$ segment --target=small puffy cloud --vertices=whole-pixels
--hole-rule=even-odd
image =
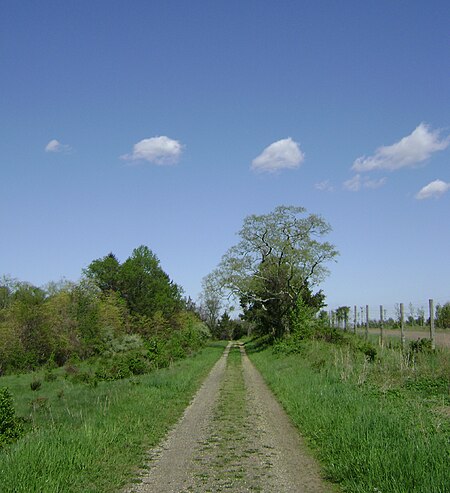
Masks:
[[[441,180],[437,179],[437,180],[431,182],[427,185],[422,188],[415,196],[416,199],[420,200],[432,198],[438,198],[449,190],[450,190],[450,183],[447,183]]]
[[[334,190],[334,188],[330,181],[328,180],[324,180],[324,181],[316,183],[314,186],[315,190],[330,192]]]
[[[251,169],[255,171],[266,172],[272,173],[284,169],[288,169],[297,168],[303,161],[305,157],[304,153],[300,150],[300,145],[289,137],[275,142],[265,148],[261,154],[252,161]]]
[[[368,157],[364,156],[357,158],[353,164],[352,169],[357,172],[366,172],[376,170],[384,169],[392,171],[405,167],[410,167],[426,160],[435,152],[446,149],[450,143],[450,137],[440,139],[440,130],[432,130],[428,125],[421,123],[412,133],[392,145],[379,147],[373,155]]]
[[[381,187],[387,182],[385,177],[375,180],[367,177],[363,177],[362,178],[360,174],[356,174],[354,177],[344,182],[343,186],[346,190],[354,192],[358,191],[362,188],[376,189]]]
[[[60,143],[57,139],[53,139],[48,142],[48,143],[45,148],[45,152],[51,152],[56,153],[63,152],[67,152],[71,150],[71,146]]]
[[[177,163],[180,159],[183,148],[181,143],[166,136],[151,137],[153,138],[143,139],[134,145],[132,153],[121,156],[122,159],[130,161],[147,161],[157,165],[171,165]]]

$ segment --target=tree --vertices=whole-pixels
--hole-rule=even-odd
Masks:
[[[171,315],[182,307],[181,292],[179,287],[171,281],[169,277],[161,268],[157,257],[147,246],[141,246],[134,249],[131,256],[121,265],[121,289],[122,295],[126,300],[131,312],[151,317],[156,311],[161,311],[166,317]]]
[[[218,277],[215,272],[213,272],[203,278],[202,285],[203,290],[200,296],[200,316],[209,329],[212,335],[219,338],[220,334],[218,330],[218,323],[220,312],[223,306],[223,299],[222,301],[223,293],[221,287],[218,283]]]
[[[326,275],[328,271],[324,264],[336,257],[338,253],[334,246],[327,242],[321,242],[320,238],[330,232],[331,226],[320,216],[312,214],[307,215],[304,207],[280,206],[267,215],[252,215],[245,218],[243,226],[239,233],[241,240],[224,255],[215,274],[218,284],[239,299],[246,318],[256,324],[261,332],[270,333],[278,337],[289,331],[290,315],[300,297],[319,310],[322,305],[324,297],[321,291],[314,294],[310,289],[317,285]]]
[[[118,291],[120,287],[120,264],[114,253],[110,253],[103,258],[94,260],[84,271],[85,276],[95,282],[95,283],[102,292],[111,291]]]
[[[339,329],[340,328],[342,328],[342,324],[346,330],[347,328],[347,324],[350,312],[350,307],[346,306],[341,306],[336,309],[336,317]]]
[[[443,305],[437,305],[436,310],[436,326],[440,328],[450,328],[450,302],[448,302]]]
[[[103,293],[118,292],[126,301],[130,312],[135,315],[144,315],[150,317],[157,311],[161,311],[167,318],[177,310],[182,308],[181,290],[160,267],[159,258],[147,247],[143,245],[134,249],[131,256],[121,265],[115,255],[111,253],[102,258],[93,261],[84,272],[85,276],[93,282]]]

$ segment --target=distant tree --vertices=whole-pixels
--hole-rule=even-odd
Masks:
[[[415,321],[416,311],[413,304],[411,303],[409,303],[409,316],[408,314],[407,324],[411,326],[414,326],[416,321],[416,319]]]
[[[341,306],[336,309],[336,317],[338,325],[341,328],[347,328],[347,325],[350,312],[350,307],[346,306]]]
[[[424,326],[425,322],[425,310],[423,306],[421,306],[421,307],[417,309],[417,319],[416,319],[418,326],[419,324],[422,328]]]
[[[164,316],[168,317],[183,306],[181,289],[174,283],[170,279],[160,266],[159,260],[153,252],[146,246],[140,246],[133,250],[132,254],[122,265],[112,253],[100,259],[94,260],[84,271],[85,276],[89,279],[104,293],[111,291],[119,293],[126,300],[128,307],[132,314],[151,317],[155,312],[160,311]]]
[[[101,259],[93,260],[88,267],[84,270],[84,274],[96,284],[100,290],[104,292],[109,291],[120,291],[121,276],[120,269],[121,267],[119,261],[113,253],[110,253]]]
[[[164,272],[160,266],[159,260],[153,252],[146,246],[141,246],[133,250],[132,254],[122,265],[120,271],[120,290],[122,295],[125,299],[131,312],[151,317],[156,311],[160,311],[166,318],[182,307],[182,291],[176,284],[171,281],[168,275]]]
[[[450,302],[448,302],[443,305],[437,305],[436,310],[436,326],[440,328],[450,328]]]
[[[6,319],[7,324],[12,328],[19,339],[24,352],[23,359],[23,364],[28,367],[32,368],[46,361],[51,353],[52,343],[50,335],[45,329],[44,320],[43,305],[46,298],[45,292],[41,289],[26,283],[22,283],[13,293],[12,300],[7,312]]]
[[[306,210],[301,207],[278,206],[272,213],[264,215],[254,215],[246,217],[240,233],[241,240],[225,254],[215,273],[218,284],[238,298],[247,320],[256,324],[261,332],[279,337],[289,331],[290,315],[300,296],[318,310],[323,304],[324,295],[320,292],[313,294],[311,289],[325,277],[328,271],[324,264],[335,258],[338,253],[333,244],[318,241],[331,230],[329,224],[320,216],[312,214],[305,216]]]
[[[218,325],[220,313],[223,307],[223,294],[222,289],[219,283],[219,279],[215,272],[206,275],[202,282],[202,292],[200,296],[200,316],[209,329],[213,337],[221,338],[221,336]]]

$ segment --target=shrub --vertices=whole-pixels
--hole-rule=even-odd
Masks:
[[[414,353],[432,352],[432,349],[431,340],[426,338],[421,338],[410,342],[409,347],[410,351]]]
[[[30,383],[30,387],[32,391],[36,391],[40,389],[42,385],[42,384],[41,380],[37,379],[35,379]]]
[[[23,425],[20,420],[16,417],[12,397],[8,388],[4,387],[0,389],[0,448],[5,444],[13,441],[20,437],[23,433]]]
[[[45,374],[44,379],[47,382],[51,382],[57,380],[57,378],[58,378],[56,373],[49,371],[48,370]]]
[[[100,360],[95,375],[96,378],[102,380],[116,380],[130,377],[134,375],[139,375],[147,373],[152,369],[151,363],[141,351],[130,351],[126,353],[121,353],[109,358],[104,358]]]

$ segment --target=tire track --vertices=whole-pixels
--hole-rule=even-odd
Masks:
[[[230,343],[178,423],[161,446],[150,451],[148,470],[142,474],[140,483],[129,489],[126,493],[197,493],[218,492],[315,493],[333,491],[321,478],[318,466],[308,453],[295,428],[247,356],[243,345]]]

